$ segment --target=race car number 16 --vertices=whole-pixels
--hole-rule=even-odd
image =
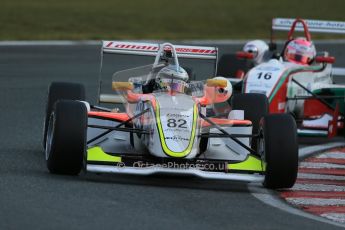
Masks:
[[[258,75],[258,79],[261,79],[263,76],[263,79],[268,80],[270,80],[272,77],[272,73],[270,72],[259,72]]]

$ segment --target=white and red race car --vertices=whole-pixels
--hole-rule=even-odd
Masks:
[[[345,85],[334,84],[333,78],[334,72],[338,75],[345,75],[344,69],[331,67],[336,60],[326,52],[318,52],[312,63],[305,65],[298,64],[288,61],[283,57],[287,44],[295,38],[295,31],[304,32],[304,39],[311,42],[311,37],[310,32],[334,33],[345,34],[345,22],[336,22],[328,21],[275,18],[272,22],[272,28],[271,45],[261,40],[256,40],[246,43],[242,52],[237,53],[238,57],[252,60],[254,66],[243,77],[242,93],[261,93],[266,95],[269,100],[271,113],[291,113],[296,119],[299,126],[298,133],[303,136],[325,136],[332,137],[336,135],[340,129],[344,129],[344,121],[345,109],[344,105],[345,93]],[[288,39],[283,48],[282,52],[276,52],[276,46],[273,42],[273,31],[278,30],[288,31]]]

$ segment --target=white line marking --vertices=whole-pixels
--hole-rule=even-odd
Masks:
[[[332,220],[335,221],[343,223],[345,223],[345,214],[339,213],[323,213],[325,214],[321,214],[321,216]]]
[[[319,174],[303,173],[298,173],[298,178],[303,179],[319,179],[332,180],[345,181],[345,176],[328,175]]]
[[[343,152],[328,152],[330,153],[326,153],[318,156],[315,158],[328,158],[341,159],[345,159],[345,153]]]
[[[305,205],[325,206],[344,206],[345,204],[345,199],[336,199],[332,198],[328,199],[322,198],[289,198],[289,197],[285,199],[288,201],[288,202],[298,206]]]
[[[316,168],[325,169],[345,169],[345,165],[329,163],[325,163],[309,162],[301,162],[299,165],[300,168],[309,168],[318,169]]]
[[[327,191],[332,192],[341,191],[345,191],[345,186],[330,185],[318,184],[300,184],[296,183],[292,189],[294,191],[322,191],[326,192]]]

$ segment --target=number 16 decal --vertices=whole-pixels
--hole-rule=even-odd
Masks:
[[[272,75],[272,73],[270,72],[259,72],[258,75],[258,79],[261,79],[263,76],[263,79],[267,80],[271,79]]]

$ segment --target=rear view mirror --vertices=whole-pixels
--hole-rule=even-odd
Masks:
[[[206,84],[209,87],[223,87],[223,88],[227,87],[227,83],[228,81],[224,79],[207,79]]]
[[[320,63],[326,63],[333,64],[335,61],[335,57],[329,56],[318,56],[316,57],[315,58],[315,62]]]
[[[133,88],[134,88],[132,83],[130,82],[112,82],[112,88],[113,90],[124,91],[129,90],[133,90]]]
[[[240,59],[242,58],[245,59],[254,59],[254,54],[252,53],[239,51],[239,52],[236,53],[236,57]]]

